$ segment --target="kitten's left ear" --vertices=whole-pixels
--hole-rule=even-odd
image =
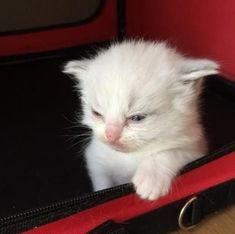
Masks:
[[[219,66],[220,65],[215,62],[207,59],[184,59],[182,62],[180,71],[181,73],[181,77],[182,81],[186,82],[195,81],[200,78],[210,75],[217,74],[218,72]]]
[[[87,71],[88,61],[90,60],[72,60],[74,61],[69,61],[64,67],[63,72],[67,74],[73,75],[75,78],[80,79],[81,79],[83,74]]]

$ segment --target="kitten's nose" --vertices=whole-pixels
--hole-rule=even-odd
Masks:
[[[105,136],[106,138],[109,143],[114,143],[118,141],[121,135],[122,130],[122,126],[114,124],[108,124],[106,127],[105,132]]]

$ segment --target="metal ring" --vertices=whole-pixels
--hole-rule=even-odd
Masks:
[[[183,222],[184,215],[187,209],[197,198],[195,195],[194,197],[193,197],[189,200],[187,202],[183,207],[180,212],[178,219],[178,223],[179,227],[183,230],[189,230],[195,227],[197,225],[185,226]]]

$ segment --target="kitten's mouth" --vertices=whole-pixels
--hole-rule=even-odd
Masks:
[[[125,152],[127,147],[123,144],[119,142],[111,143],[107,141],[105,139],[103,140],[105,144],[106,144],[113,149],[117,151],[124,152]]]
[[[111,148],[115,150],[115,151],[124,152],[124,153],[129,152],[135,151],[135,149],[129,145],[127,144],[125,144],[119,141],[112,143],[108,142],[105,138],[101,138],[102,141]]]

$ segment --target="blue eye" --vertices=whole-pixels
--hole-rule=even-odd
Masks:
[[[131,120],[136,122],[143,121],[141,120],[145,119],[146,115],[140,114],[136,115],[134,115],[129,118]]]

